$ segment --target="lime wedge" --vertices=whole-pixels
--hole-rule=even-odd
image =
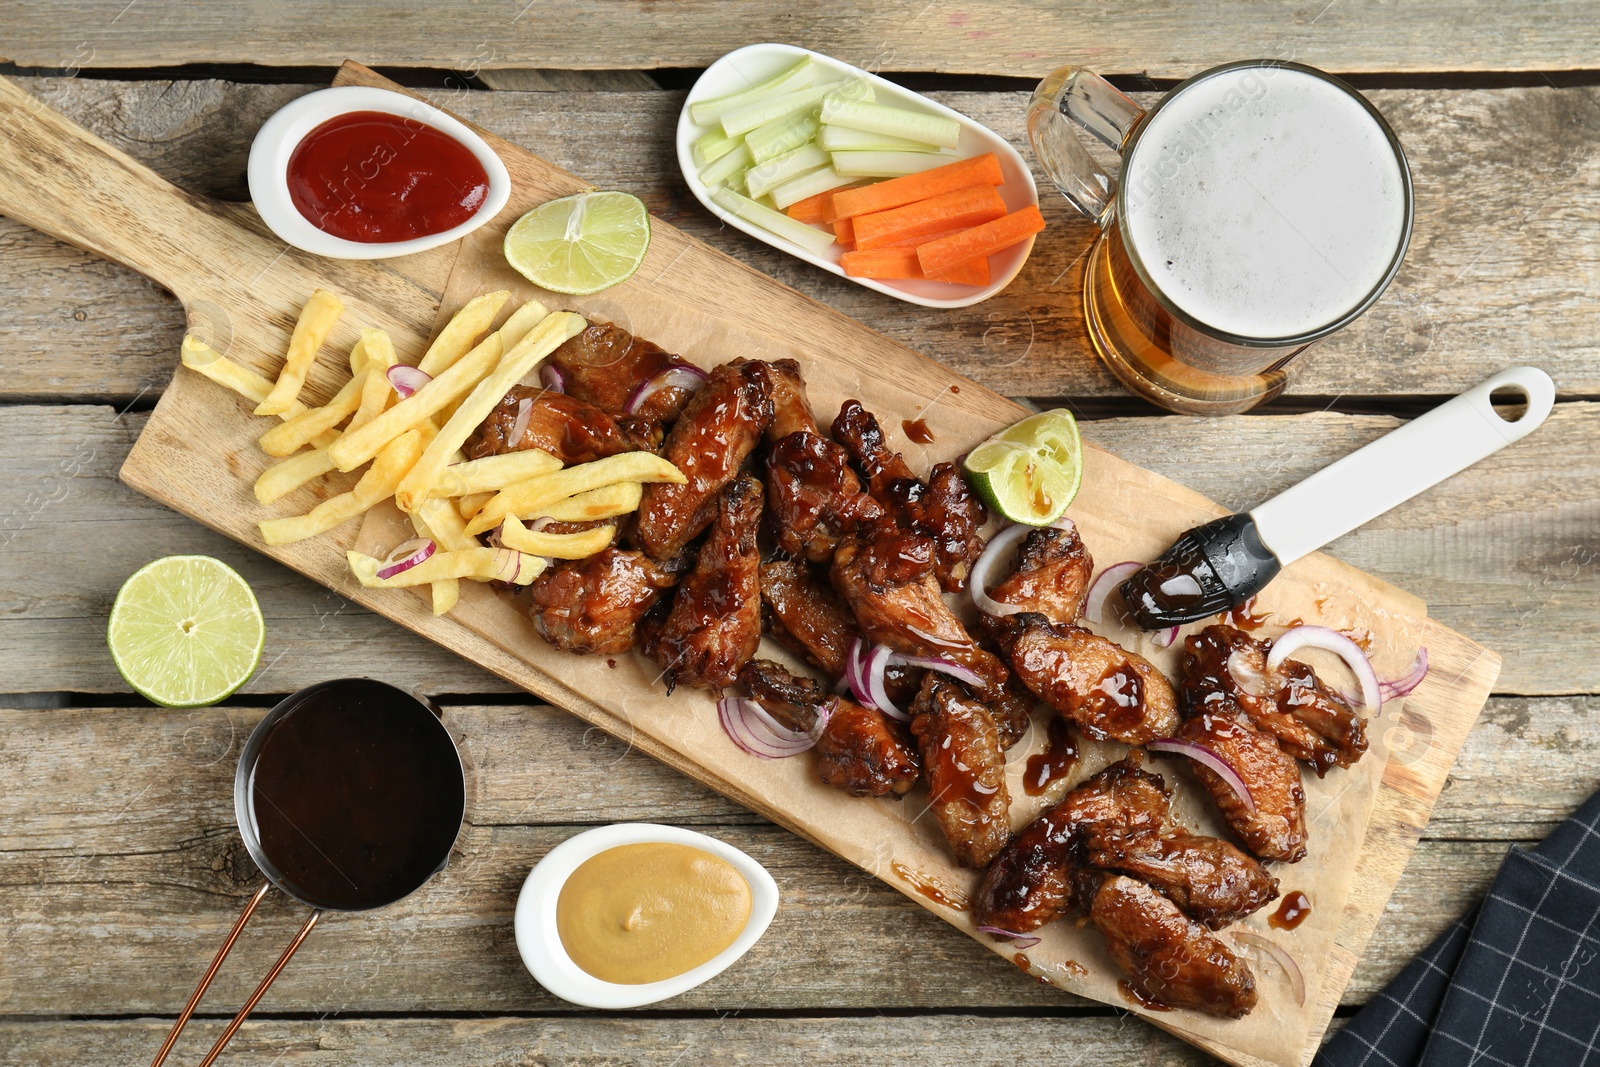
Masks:
[[[245,579],[225,564],[208,556],[169,556],[147,564],[124,582],[112,607],[106,636],[115,666],[133,689],[153,702],[170,707],[197,707],[213,704],[232,694],[250,678],[258,663],[264,642],[264,622],[256,599]]]
[[[570,295],[586,295],[604,290],[629,278],[640,266],[650,243],[650,221],[644,205],[637,197],[620,192],[606,191],[577,194],[545,203],[524,215],[508,230],[503,249],[508,263],[531,282],[547,290]]]
[[[986,441],[971,452],[964,462],[964,471],[972,487],[986,505],[1010,521],[1042,527],[1059,519],[1076,495],[1082,476],[1081,440],[1073,414],[1063,409],[1056,409],[1026,418]]]

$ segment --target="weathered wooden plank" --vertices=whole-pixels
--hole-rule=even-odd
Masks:
[[[1600,44],[1592,18],[1581,3],[1499,6],[1479,0],[1461,6],[1434,0],[1401,8],[1367,0],[1336,5],[1228,1],[1207,7],[1205,19],[1189,17],[1187,9],[1147,1],[1073,9],[985,0],[904,0],[865,8],[833,0],[798,9],[779,3],[707,2],[661,8],[642,0],[593,5],[566,0],[481,4],[452,0],[394,11],[376,4],[323,6],[308,0],[286,0],[264,7],[237,0],[178,15],[160,7],[96,0],[59,4],[25,0],[12,15],[0,58],[25,66],[60,68],[165,66],[184,62],[335,66],[347,56],[351,41],[362,42],[355,58],[372,66],[435,67],[468,72],[501,67],[590,68],[700,67],[751,41],[784,41],[805,45],[871,69],[957,72],[1038,77],[1060,64],[1086,65],[1106,72],[1144,72],[1156,77],[1181,77],[1221,62],[1255,56],[1292,58],[1338,71],[1558,70],[1591,67]]]
[[[448,870],[418,896],[370,916],[334,916],[272,994],[274,1011],[314,1011],[336,1002],[346,1011],[565,1010],[524,975],[511,940],[510,920],[517,887],[532,863],[581,824],[636,819],[702,824],[772,868],[784,898],[779,917],[759,948],[722,978],[677,1003],[685,1009],[1060,1007],[1085,1003],[1019,978],[1013,968],[863,872],[771,825],[758,823],[693,782],[623,746],[597,744],[578,722],[550,708],[451,707],[447,716],[470,770],[469,822]],[[231,783],[236,755],[261,709],[232,708],[184,712],[139,709],[0,711],[0,773],[21,787],[0,792],[0,934],[10,950],[0,959],[0,1014],[167,1012],[258,878],[232,826]],[[1540,836],[1593,786],[1584,756],[1600,733],[1590,700],[1499,701],[1473,736],[1435,822],[1447,833],[1526,840]],[[1483,892],[1509,841],[1425,840],[1401,881],[1345,999],[1358,1004]],[[225,1000],[247,992],[253,974],[299,921],[298,908],[274,897],[223,976],[216,995]],[[41,967],[43,959],[84,958],[90,953],[100,962],[87,973]],[[1500,777],[1486,785],[1478,768],[1490,760]],[[1552,760],[1553,739],[1565,736],[1568,749]],[[1284,868],[1283,885],[1294,889],[1293,868]]]
[[[13,407],[0,409],[0,434],[13,458],[0,476],[0,666],[0,693],[37,691],[126,692],[104,651],[103,622],[118,585],[135,568],[161,555],[203,551],[227,560],[253,582],[269,619],[269,651],[246,692],[281,693],[334,674],[373,671],[434,693],[504,692],[507,685],[276,565],[147,500],[115,481],[115,471],[144,421],[142,414],[119,416],[107,407]],[[1505,662],[1498,689],[1508,694],[1600,692],[1600,664],[1587,652],[1600,632],[1592,605],[1600,589],[1600,404],[1563,403],[1539,433],[1333,545],[1332,553],[1426,598],[1433,616],[1501,653]],[[1292,417],[1240,417],[1202,422],[1175,417],[1107,420],[1086,425],[1090,438],[1129,459],[1191,484],[1229,506],[1246,507],[1396,425],[1389,418],[1324,414]]]
[[[1587,298],[1600,286],[1600,219],[1584,207],[1600,195],[1600,164],[1588,149],[1600,124],[1600,88],[1372,92],[1404,140],[1416,175],[1418,218],[1408,262],[1392,289],[1371,313],[1306,357],[1290,392],[1305,396],[1451,394],[1513,361],[1532,361],[1548,368],[1565,395],[1600,395],[1600,365]],[[1043,199],[1052,227],[1018,280],[1004,293],[972,309],[936,310],[916,308],[816,270],[716,222],[688,193],[675,169],[671,134],[682,95],[675,93],[544,92],[527,94],[458,92],[435,93],[434,99],[600,185],[637,192],[663,218],[1008,396],[1125,396],[1088,350],[1081,323],[1079,271],[1092,231],[1053,193]],[[181,330],[181,310],[148,282],[0,219],[0,290],[12,294],[12,311],[0,321],[0,398],[128,397],[159,392],[169,376]],[[241,199],[248,141],[267,113],[311,87],[48,79],[27,82],[68,115],[185,188],[213,196]],[[1024,146],[1022,121],[1025,93],[934,93]]]

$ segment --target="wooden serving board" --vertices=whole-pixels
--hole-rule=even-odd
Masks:
[[[173,291],[188,309],[190,328],[234,359],[274,376],[299,307],[317,286],[339,291],[347,308],[307,386],[308,398],[330,396],[346,375],[340,357],[365,325],[388,328],[403,359],[420,356],[437,320],[476,292],[518,284],[491,253],[498,234],[527,206],[587,188],[585,182],[482,130],[514,179],[511,203],[497,221],[465,241],[421,256],[365,263],[316,259],[278,243],[249,206],[223,205],[189,195],[57,115],[10,82],[0,78],[0,212],[139,271]],[[435,619],[422,597],[360,588],[347,573],[344,550],[384,535],[382,513],[307,542],[275,548],[261,545],[255,524],[263,515],[248,486],[266,463],[254,443],[264,424],[211,382],[180,370],[153,413],[121,472],[126,483],[443,645],[863,867],[969,933],[971,919],[918,891],[918,883],[963,878],[905,806],[852,800],[812,782],[800,759],[771,764],[741,757],[705,723],[705,697],[621,686],[596,661],[558,655],[534,639],[522,615],[482,586],[464,590],[462,611]],[[1307,964],[1312,1003],[1274,1025],[1262,1010],[1235,1024],[1177,1012],[1146,1017],[1232,1062],[1295,1064],[1309,1061],[1441,789],[1446,775],[1499,670],[1496,655],[1426,618],[1421,601],[1323,555],[1290,567],[1270,591],[1303,617],[1352,619],[1367,624],[1387,651],[1428,646],[1434,671],[1395,719],[1374,727],[1374,750],[1318,811],[1346,824],[1313,827],[1313,845],[1347,839],[1354,849],[1335,858],[1342,879],[1313,923],[1325,924],[1324,950]],[[859,394],[892,425],[900,417],[925,419],[937,443],[921,450],[894,436],[916,466],[951,457],[1024,414],[1024,409],[656,221],[649,256],[634,279],[589,301],[549,301],[612,319],[692,358],[800,354],[820,412],[843,395]],[[1083,491],[1072,509],[1093,551],[1148,558],[1185,527],[1222,512],[1198,494],[1098,450],[1089,450]],[[301,490],[273,514],[298,512],[347,483]],[[346,63],[336,82],[398,88],[360,65]],[[1102,986],[1081,986],[1066,971],[1034,973],[1117,1004]],[[984,942],[1013,959],[1015,950]]]

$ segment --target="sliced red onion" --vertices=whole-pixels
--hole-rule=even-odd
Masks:
[[[399,396],[404,399],[408,398],[432,380],[432,376],[416,367],[402,364],[397,364],[386,369],[386,378]]]
[[[985,680],[972,669],[943,657],[922,657],[891,653],[888,663],[922,668],[945,674],[966,685],[980,688],[985,685]]]
[[[507,443],[514,449],[523,436],[530,422],[533,403],[531,398],[525,397],[518,401],[517,413]]]
[[[867,655],[863,665],[864,680],[866,684],[865,697],[870,701],[870,705],[886,715],[903,722],[910,722],[911,716],[897,707],[888,696],[885,681],[885,673],[894,655],[893,651],[885,645],[877,645]]]
[[[1227,658],[1226,665],[1229,674],[1242,691],[1252,696],[1263,698],[1271,698],[1276,694],[1278,687],[1264,671],[1248,661],[1245,653],[1235,649]]]
[[[1008,939],[1019,949],[1026,949],[1037,945],[1042,939],[1037,936],[1020,934],[997,927],[984,925],[976,927],[979,931],[988,934],[993,937]]]
[[[1159,631],[1153,636],[1154,643],[1159,647],[1163,648],[1170,647],[1177,638],[1179,633],[1179,626],[1172,626],[1165,630]]]
[[[863,672],[866,649],[866,644],[860,637],[853,639],[847,655],[844,671],[835,688],[838,693],[850,692],[859,700],[866,690]]]
[[[1426,677],[1429,671],[1429,657],[1427,648],[1424,646],[1419,648],[1416,658],[1412,666],[1404,676],[1393,680],[1380,681],[1380,693],[1384,701],[1406,696],[1416,689]]]
[[[1209,748],[1194,742],[1175,738],[1167,738],[1150,742],[1145,746],[1152,751],[1182,755],[1203,765],[1217,774],[1239,798],[1249,813],[1254,814],[1256,807],[1247,784],[1231,764]]]
[[[1103,611],[1105,602],[1114,589],[1144,565],[1137,561],[1125,561],[1107,567],[1091,585],[1086,598],[1084,615],[1089,621],[1097,624],[1103,622]]]
[[[386,556],[381,567],[377,571],[375,576],[384,581],[407,571],[430,558],[438,547],[432,539],[416,538],[407,541],[398,546]]]
[[[954,649],[960,649],[968,646],[960,642],[940,637],[913,626],[907,626],[906,630],[923,642],[929,645]]]
[[[797,731],[782,726],[753,699],[730,697],[718,700],[719,721],[732,742],[745,753],[765,759],[786,758],[808,750],[815,745],[832,713],[832,704],[819,708],[817,721],[809,731]]]
[[[630,396],[626,404],[626,411],[630,414],[636,414],[651,397],[665,389],[674,388],[694,392],[705,382],[708,374],[696,367],[676,364],[663,370],[639,385]]]
[[[540,381],[543,388],[549,392],[558,393],[564,393],[565,377],[559,367],[546,363],[540,366]]]
[[[1306,989],[1303,975],[1299,967],[1289,953],[1266,937],[1244,928],[1235,928],[1232,933],[1239,942],[1257,948],[1272,958],[1285,972],[1299,1005],[1303,1007],[1305,1003]]]
[[[969,588],[972,601],[979,610],[989,615],[1004,616],[1025,610],[1021,606],[1002,603],[994,600],[987,594],[991,583],[991,573],[1003,560],[1007,560],[1018,542],[1028,534],[1032,528],[1023,524],[1012,524],[999,531],[990,539],[982,552],[973,564],[969,573]]]
[[[1365,652],[1349,637],[1330,628],[1316,625],[1302,625],[1288,630],[1274,641],[1267,659],[1267,668],[1274,669],[1297,650],[1307,647],[1317,648],[1337,654],[1355,675],[1361,686],[1361,701],[1370,715],[1380,712],[1383,699],[1378,678]]]

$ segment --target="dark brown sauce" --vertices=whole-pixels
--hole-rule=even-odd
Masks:
[[[423,884],[444,862],[458,833],[464,808],[464,776],[453,742],[434,712],[399,689],[368,680],[347,680],[316,687],[271,727],[261,745],[251,777],[251,819],[270,874],[291,893],[317,908],[363,910],[399,900]]]
[[[1031,968],[1031,961],[1025,953],[1019,952],[1012,958],[1014,962],[1022,972],[1041,984],[1052,985],[1048,977],[1033,972]]]
[[[959,385],[951,385],[950,389],[953,394],[958,394],[962,391]]]
[[[1370,651],[1373,636],[1370,630],[1360,627],[1338,631],[1349,638],[1364,651]]]
[[[1092,723],[1107,734],[1134,728],[1140,721],[1144,704],[1144,683],[1130,662],[1124,661],[1122,665],[1107,670],[1080,703],[1083,721]]]
[[[1063,716],[1056,715],[1049,723],[1046,748],[1041,752],[1029,757],[1025,767],[1023,784],[1025,793],[1029,796],[1040,796],[1054,783],[1069,773],[1078,761],[1078,750],[1067,719]]]
[[[1089,973],[1088,969],[1080,963],[1074,960],[1064,960],[1061,965],[1062,969],[1069,974],[1079,977],[1087,977]]]
[[[964,894],[944,886],[930,878],[915,871],[898,861],[892,861],[891,870],[921,895],[934,902],[957,911],[967,911],[970,905],[968,900]]]
[[[1295,891],[1285,895],[1276,911],[1268,918],[1269,926],[1281,930],[1292,930],[1298,927],[1311,913],[1311,902],[1303,892]]]
[[[963,801],[978,811],[985,811],[1000,787],[999,783],[991,785],[981,779],[982,769],[971,767],[961,759],[952,737],[946,732],[929,760],[925,752],[925,774],[932,793],[943,804],[955,799]]]
[[[1272,618],[1274,613],[1257,614],[1254,610],[1257,597],[1251,596],[1229,612],[1224,613],[1222,621],[1226,624],[1245,631],[1257,631]]]
[[[915,443],[925,445],[932,444],[936,438],[923,419],[902,420],[902,428],[907,438]]]
[[[1167,1005],[1145,995],[1125,980],[1118,980],[1118,989],[1126,999],[1148,1010],[1165,1012],[1173,1010],[1171,1006]]]

